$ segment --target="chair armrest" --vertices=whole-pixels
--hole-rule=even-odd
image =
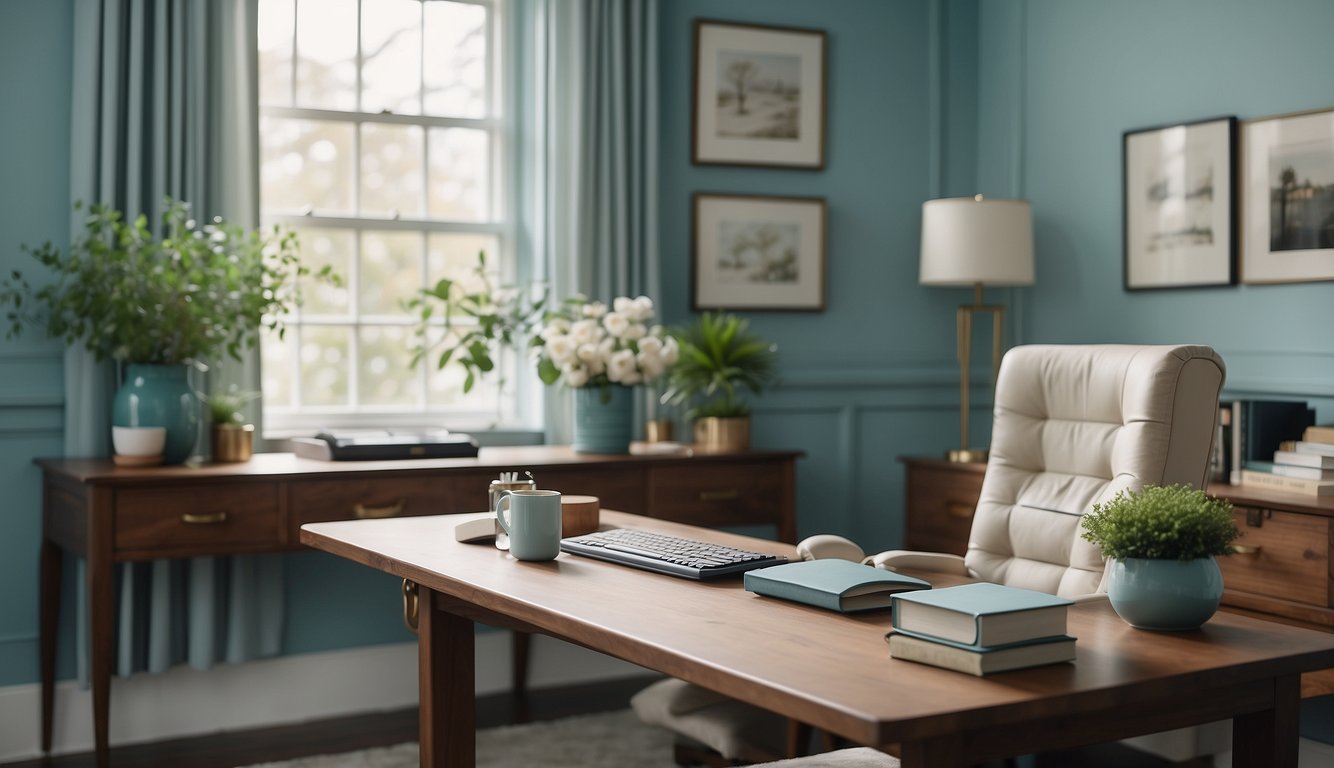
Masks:
[[[1077,604],[1085,604],[1099,602],[1104,602],[1108,600],[1108,594],[1101,592],[1095,592],[1076,596],[1070,598]]]
[[[868,557],[866,563],[887,570],[897,570],[901,568],[916,569],[955,574],[965,576],[969,575],[961,556],[945,553],[903,550],[891,550]]]

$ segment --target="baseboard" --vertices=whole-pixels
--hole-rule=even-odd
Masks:
[[[296,656],[219,667],[201,672],[183,666],[162,674],[142,674],[112,681],[110,739],[113,745],[139,743],[243,729],[289,724],[358,713],[411,707],[417,703],[416,644],[396,644]],[[534,637],[530,653],[529,687],[542,688],[644,675],[643,668],[547,637]],[[0,762],[32,758],[40,755],[40,685],[23,685],[0,688]],[[57,684],[53,754],[89,751],[93,747],[90,692],[69,681]],[[510,687],[510,633],[489,631],[476,636],[476,690],[479,695],[503,692]]]

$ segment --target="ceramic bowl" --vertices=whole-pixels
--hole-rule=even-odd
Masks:
[[[156,456],[163,453],[166,439],[166,428],[161,426],[147,427],[112,426],[113,447],[116,454],[124,456]]]

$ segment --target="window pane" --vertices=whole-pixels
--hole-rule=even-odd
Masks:
[[[263,206],[266,210],[303,211],[308,208],[322,213],[346,213],[352,210],[353,158],[353,126],[349,124],[270,117],[263,117],[260,124],[262,149],[261,168],[261,190]]]
[[[498,408],[499,397],[500,377],[496,375],[496,371],[475,383],[474,388],[465,396],[463,392],[463,386],[467,373],[463,367],[451,361],[444,369],[436,369],[436,362],[442,348],[437,346],[420,364],[428,367],[428,398],[430,405],[437,407],[455,407],[466,406],[470,409],[495,412]],[[439,338],[440,328],[433,332],[434,338]]]
[[[294,371],[294,344],[295,332],[290,328],[281,340],[276,332],[263,330],[261,341],[261,361],[263,404],[265,408],[276,407],[288,407],[292,405],[292,383]]]
[[[351,360],[350,351],[351,329],[344,327],[322,326],[306,326],[302,329],[301,348],[301,400],[303,405],[312,406],[346,405],[349,400],[349,388],[348,373]]]
[[[398,213],[408,217],[421,217],[421,189],[423,173],[422,127],[413,126],[363,124],[362,129],[361,186],[361,212],[365,214],[391,215]]]
[[[442,277],[462,281],[460,287],[469,291],[478,288],[475,270],[479,251],[486,253],[488,269],[494,281],[501,259],[498,239],[495,235],[475,234],[454,234],[432,233],[428,238],[427,271],[426,285],[434,286]]]
[[[429,131],[430,178],[429,209],[431,218],[450,220],[481,221],[490,219],[488,171],[490,163],[488,134],[484,131],[469,129],[433,129]]]
[[[258,10],[259,93],[261,105],[290,106],[292,92],[292,54],[295,4],[294,0],[260,0]]]
[[[484,117],[487,113],[486,84],[487,49],[486,26],[486,10],[483,6],[450,2],[425,2],[425,50],[423,71],[425,83],[425,109],[426,114],[459,117]]]
[[[313,315],[349,317],[351,311],[349,291],[353,275],[355,233],[349,230],[319,229],[298,229],[301,262],[314,274],[327,265],[344,281],[341,287],[332,286],[326,281],[316,281],[308,277],[302,281],[302,300],[301,313],[305,318]]]
[[[420,114],[421,54],[421,11],[423,3],[418,0],[378,0],[363,4],[362,25],[363,87],[361,111],[374,113],[386,110],[400,114]]]
[[[377,315],[406,316],[399,303],[410,298],[422,287],[421,268],[422,235],[417,233],[365,232],[362,235],[362,253],[360,283],[358,293],[361,315]]]
[[[352,110],[356,104],[357,0],[301,0],[298,7],[297,28],[297,106],[316,108]]]
[[[367,326],[360,329],[359,366],[359,404],[371,406],[414,406],[418,404],[420,370],[410,366],[409,337],[411,332],[408,328],[399,326]]]

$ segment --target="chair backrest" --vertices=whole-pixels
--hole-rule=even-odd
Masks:
[[[1205,484],[1225,367],[1215,351],[1205,346],[1035,345],[1015,347],[1004,356],[997,381],[990,456],[964,562],[971,574],[984,580],[1066,596],[1089,594],[1099,590],[1105,565],[1099,549],[1081,539],[1080,519],[1097,502],[1108,501],[1123,489],[1138,489],[1146,485],[1186,484],[1199,488]]]

